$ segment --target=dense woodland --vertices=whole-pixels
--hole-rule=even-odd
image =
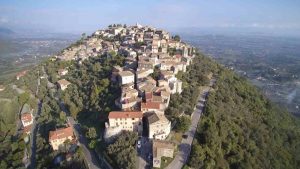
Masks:
[[[222,68],[218,70],[217,81],[209,95],[204,112],[199,123],[197,131],[197,136],[193,143],[191,154],[188,165],[195,168],[255,168],[259,169],[264,168],[286,168],[298,168],[300,165],[300,122],[285,111],[280,109],[268,100],[252,85],[246,80],[238,76],[231,71]]]
[[[217,70],[218,65],[216,64],[208,58],[198,52],[194,59],[192,64],[187,67],[187,73],[180,72],[176,75],[179,79],[183,81],[183,92],[180,94],[175,94],[171,95],[171,98],[169,106],[165,112],[167,118],[173,122],[177,122],[175,129],[179,131],[185,131],[188,127],[189,121],[184,116],[180,117],[178,116],[183,115],[191,115],[197,102],[198,97],[200,93],[200,86],[204,86],[209,84],[209,75]]]
[[[115,168],[130,169],[135,168],[136,166],[136,154],[137,156],[136,148],[135,146],[138,139],[138,137],[137,133],[131,132],[123,132],[113,143],[108,146],[106,151],[110,158],[113,162],[112,164],[113,164]]]

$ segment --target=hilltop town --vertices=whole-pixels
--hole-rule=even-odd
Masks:
[[[178,144],[185,144],[184,139],[191,145],[194,135],[183,134],[190,127],[196,127],[199,117],[192,125],[190,116],[193,112],[198,101],[199,92],[196,86],[188,86],[184,87],[185,75],[191,65],[199,65],[200,58],[196,56],[195,48],[183,42],[178,35],[172,36],[167,31],[137,24],[132,26],[113,24],[104,29],[99,30],[88,36],[84,34],[79,40],[31,70],[25,70],[17,74],[15,85],[1,87],[2,93],[19,91],[18,101],[22,98],[20,117],[17,127],[16,137],[26,139],[25,143],[31,146],[18,149],[18,154],[25,153],[22,162],[28,168],[46,166],[41,153],[48,152],[48,158],[54,158],[54,166],[60,164],[63,158],[68,160],[62,165],[72,167],[78,163],[83,163],[89,168],[95,168],[102,167],[107,168],[121,167],[130,168],[136,164],[135,168],[155,167],[160,168],[162,164],[165,168],[166,162],[163,158],[173,159],[176,155],[188,157],[188,151],[179,154]],[[131,162],[127,164],[121,164],[126,159],[114,158],[115,154],[128,151],[132,155],[128,157]],[[117,152],[112,147],[123,140],[130,139],[128,147],[119,147]],[[185,109],[179,108],[177,103],[184,92],[185,100],[180,103],[184,104]],[[172,140],[176,135],[185,135],[176,141]],[[196,78],[206,78],[206,74],[197,74]],[[104,160],[105,162],[100,164],[93,159]],[[104,147],[105,153],[101,153],[99,147]],[[82,148],[83,152],[78,151],[78,146]],[[173,131],[178,128],[178,133]],[[201,68],[196,71],[203,71]],[[134,146],[134,151],[130,148]],[[60,116],[57,118],[48,118]]]
[[[299,121],[275,106],[252,85],[229,69],[215,62],[181,40],[177,34],[172,36],[167,31],[137,24],[132,26],[113,24],[90,35],[82,34],[81,39],[38,65],[17,74],[15,80],[8,84],[0,85],[0,107],[4,110],[0,115],[0,138],[3,144],[0,145],[1,168],[88,168],[92,169],[97,168],[165,168],[170,169],[193,168],[229,168],[233,167],[260,168],[295,168],[299,162],[297,158],[297,139],[286,139],[299,137]]]
[[[121,91],[120,96],[115,100],[115,104],[121,111],[111,111],[108,116],[108,120],[105,124],[105,128],[104,139],[108,142],[122,133],[122,131],[128,131],[137,132],[139,136],[146,135],[149,139],[158,140],[165,140],[168,136],[171,130],[171,123],[165,116],[164,111],[168,108],[171,94],[182,93],[182,81],[175,77],[178,72],[186,72],[186,68],[192,63],[194,57],[194,48],[181,41],[178,36],[173,37],[166,31],[147,26],[142,26],[138,24],[133,26],[111,25],[107,29],[99,30],[89,36],[85,37],[75,45],[74,44],[51,59],[56,60],[66,60],[64,61],[74,60],[80,63],[89,58],[101,55],[103,57],[110,58],[117,54],[121,55],[125,57],[124,67],[114,66],[111,73],[111,82],[119,84]],[[62,79],[57,82],[61,90],[65,90],[71,83],[64,79]],[[154,167],[160,167],[160,161],[161,155],[154,155]],[[67,70],[60,69],[58,75],[63,75],[67,74]],[[161,142],[160,143],[154,141],[153,145],[168,144],[174,144]],[[157,77],[152,76],[154,72],[158,72]],[[171,152],[174,151],[174,146],[171,146]],[[169,156],[173,157],[173,152]],[[163,149],[163,146],[159,148]]]

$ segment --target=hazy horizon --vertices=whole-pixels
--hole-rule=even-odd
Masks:
[[[138,22],[144,25],[151,25],[156,27],[163,28],[173,31],[193,29],[206,30],[212,30],[235,32],[256,32],[276,34],[300,35],[300,1],[286,0],[273,1],[267,0],[263,2],[257,0],[246,0],[241,2],[236,0],[205,1],[203,0],[197,1],[193,0],[181,1],[162,0],[146,1],[128,0],[130,1],[112,0],[97,1],[95,0],[84,1],[74,0],[65,0],[61,1],[57,0],[46,0],[42,1],[32,0],[23,1],[11,0],[2,0],[0,3],[0,27],[12,29],[17,32],[28,31],[62,33],[91,33],[97,29],[105,27],[111,23],[134,24]]]

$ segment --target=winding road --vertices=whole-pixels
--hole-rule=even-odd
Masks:
[[[198,100],[198,102],[194,111],[191,117],[192,120],[189,129],[183,134],[186,134],[188,137],[184,139],[182,139],[181,143],[179,146],[179,151],[173,160],[166,168],[167,169],[181,169],[186,163],[190,154],[191,148],[192,143],[195,135],[200,118],[204,108],[204,104],[208,95],[208,94],[216,80],[214,79],[213,78],[210,82],[209,88],[205,89],[204,90],[201,94]]]

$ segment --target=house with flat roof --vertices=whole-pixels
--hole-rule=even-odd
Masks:
[[[174,154],[175,144],[171,142],[168,141],[154,140],[153,141],[152,149],[153,153],[153,167],[160,168],[161,166],[161,159],[162,157],[166,157],[173,158]]]
[[[122,71],[120,72],[119,73],[119,81],[121,85],[130,84],[130,83],[134,83],[135,77],[134,73],[133,73],[130,71]]]

